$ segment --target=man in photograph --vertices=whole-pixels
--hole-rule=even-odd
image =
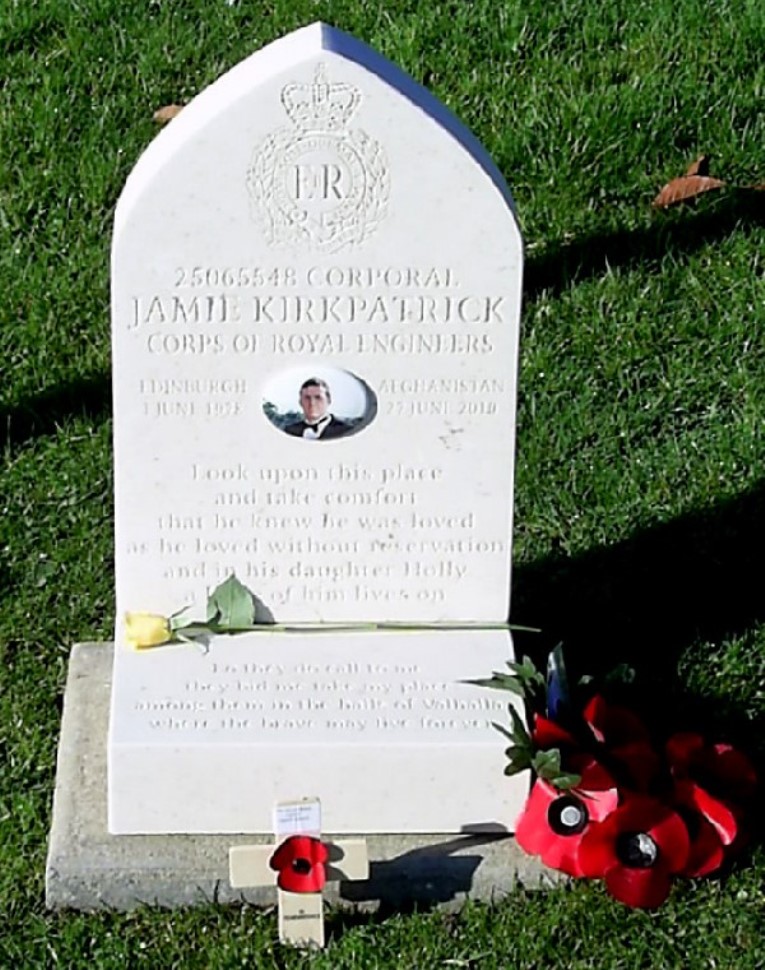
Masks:
[[[328,384],[320,378],[310,378],[301,385],[299,398],[304,417],[302,421],[288,425],[284,430],[290,435],[310,440],[324,440],[341,437],[351,431],[350,426],[333,416],[329,410],[331,403],[331,394]]]

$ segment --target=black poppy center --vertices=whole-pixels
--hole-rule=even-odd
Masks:
[[[572,795],[565,795],[556,799],[550,806],[548,810],[548,822],[552,830],[558,835],[566,836],[579,834],[583,831],[589,820],[589,814],[584,802]]]
[[[294,873],[301,875],[306,875],[311,872],[312,865],[309,859],[302,857],[293,860],[291,866]]]
[[[616,853],[621,862],[625,865],[632,868],[649,868],[657,863],[659,856],[659,847],[653,838],[645,832],[624,832],[618,838],[616,844]]]

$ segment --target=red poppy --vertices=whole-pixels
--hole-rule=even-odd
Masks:
[[[535,748],[539,750],[562,746],[573,746],[577,744],[575,738],[555,721],[535,712],[534,717],[534,724],[531,735]]]
[[[597,742],[613,747],[619,747],[638,742],[648,742],[648,731],[637,716],[627,708],[611,704],[597,693],[589,700],[582,713],[582,717]],[[537,749],[543,749],[558,746],[573,746],[578,743],[575,737],[557,722],[535,712],[532,739]]]
[[[722,797],[735,801],[746,801],[753,795],[757,785],[757,774],[749,758],[731,745],[722,743],[708,745],[702,735],[692,732],[682,732],[674,735],[667,740],[666,751],[673,775],[677,778],[692,778],[701,783],[703,787]]]
[[[680,875],[685,876],[706,876],[720,868],[725,860],[725,849],[716,828],[696,809],[696,806],[677,790],[673,805],[674,809],[682,818],[685,823],[690,841],[688,860]]]
[[[310,836],[296,835],[288,838],[278,847],[269,861],[270,867],[278,872],[277,885],[283,890],[295,893],[319,893],[326,883],[325,864],[330,856],[327,847],[318,839]]]
[[[539,855],[545,865],[573,876],[582,876],[577,860],[578,846],[591,821],[603,820],[617,805],[619,795],[609,774],[592,760],[581,766],[582,781],[575,790],[561,791],[542,779],[536,780],[522,813],[517,822],[515,833],[517,843],[529,854]]]
[[[692,808],[706,819],[713,827],[717,833],[723,845],[730,845],[738,835],[738,825],[736,814],[733,809],[722,801],[712,796],[702,787],[689,780],[676,781],[675,788],[675,800],[688,808]]]
[[[593,877],[603,876],[610,894],[631,907],[652,908],[659,906],[669,894],[672,875],[682,871],[688,863],[690,842],[687,828],[680,815],[656,800],[642,796],[633,796],[601,822],[591,825],[580,841],[577,862],[583,875]]]
[[[738,825],[735,815],[730,808],[707,793],[703,788],[688,780],[682,780],[675,783],[673,805],[685,822],[690,836],[690,850],[688,862],[681,874],[685,876],[705,876],[715,871],[724,863],[726,847],[730,845],[738,834]]]
[[[637,740],[609,749],[609,756],[615,761],[614,770],[618,767],[622,770],[617,772],[625,787],[642,792],[647,792],[661,769],[661,759],[648,742],[641,740]]]
[[[695,815],[689,816],[683,811],[682,816],[689,830],[690,844],[688,861],[684,869],[678,874],[687,877],[700,877],[712,874],[720,868],[725,860],[725,850],[716,831],[712,825],[701,816]]]
[[[649,742],[649,734],[639,717],[627,708],[609,703],[601,695],[595,694],[584,708],[583,716],[597,740],[613,748],[639,741]]]
[[[580,775],[580,782],[575,787],[576,791],[584,796],[601,802],[608,801],[609,805],[613,801],[611,808],[615,807],[617,803],[609,793],[617,790],[616,782],[610,772],[598,761],[591,755],[585,752],[577,752],[566,755],[565,767],[572,772]]]

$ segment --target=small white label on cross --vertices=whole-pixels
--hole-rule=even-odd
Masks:
[[[278,803],[274,809],[274,831],[277,839],[294,834],[319,834],[321,830],[321,809],[320,802],[316,799],[307,799],[298,802]]]

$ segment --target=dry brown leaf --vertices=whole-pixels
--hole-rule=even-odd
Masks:
[[[677,177],[663,187],[652,203],[653,207],[664,208],[676,204],[694,199],[703,193],[725,186],[724,182],[714,178],[696,175]]]
[[[686,176],[709,176],[710,164],[711,156],[704,154],[702,154],[695,159],[688,167],[685,173]]]
[[[153,120],[159,124],[166,124],[180,113],[183,109],[184,105],[171,104],[162,107],[156,110],[153,115]]]

